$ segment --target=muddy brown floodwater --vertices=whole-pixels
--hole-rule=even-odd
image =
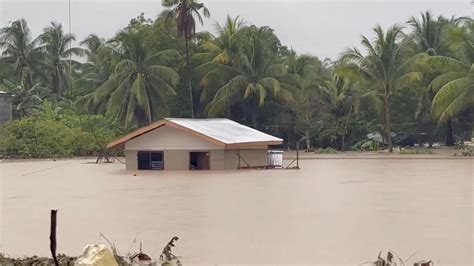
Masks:
[[[163,247],[174,234],[180,237],[175,253],[181,256],[184,264],[287,264],[354,265],[375,259],[379,251],[391,249],[404,259],[417,252],[416,259],[432,259],[439,265],[473,265],[473,160],[463,159],[320,159],[301,161],[302,170],[296,171],[258,170],[183,172],[137,172],[136,177],[121,164],[91,164],[91,160],[77,160],[5,162],[0,164],[1,219],[0,252],[13,256],[34,255],[48,256],[49,209],[58,209],[58,252],[78,256],[86,244],[105,241],[98,236],[100,231],[114,242],[122,254],[137,249],[141,240],[146,253],[158,257]]]

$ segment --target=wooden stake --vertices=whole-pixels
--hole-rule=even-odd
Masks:
[[[240,151],[240,150],[239,148],[238,150],[238,154],[237,152],[238,160],[238,169],[242,168],[241,167]]]
[[[54,263],[56,266],[60,266],[59,265],[56,255],[57,242],[56,241],[56,234],[57,214],[57,210],[51,210],[51,219],[50,242],[50,249]]]

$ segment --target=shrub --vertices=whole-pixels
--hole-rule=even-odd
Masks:
[[[314,150],[314,153],[317,154],[333,154],[337,153],[337,150],[332,148],[321,148]]]
[[[73,155],[72,143],[74,134],[73,130],[64,125],[53,120],[46,120],[38,121],[33,118],[25,118],[23,119],[15,120],[5,125],[2,129],[0,144],[1,148],[7,157],[33,158],[52,157],[67,157]]]
[[[468,147],[464,142],[460,141],[461,142],[456,142],[454,146],[454,149],[459,150],[463,150],[467,148]]]
[[[112,126],[107,120],[100,116],[67,116],[57,120],[38,117],[28,117],[12,121],[4,125],[0,130],[0,150],[7,158],[47,158],[95,155],[104,151],[105,145],[117,135]]]
[[[361,140],[353,145],[352,148],[353,150],[362,151],[377,151],[379,148],[379,143],[373,140]]]
[[[467,157],[474,156],[474,154],[473,149],[469,148],[464,149],[461,153],[461,155]]]
[[[400,149],[399,154],[433,154],[433,151],[428,149],[406,149],[405,150],[401,150]]]

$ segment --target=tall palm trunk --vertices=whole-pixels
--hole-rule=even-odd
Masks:
[[[52,74],[52,84],[51,84],[53,93],[56,93],[57,95],[61,95],[61,92],[59,86],[59,78],[56,71]]]
[[[341,146],[341,151],[344,151],[345,139],[345,138],[347,131],[347,126],[349,119],[351,112],[352,114],[353,103],[351,103],[351,105],[345,121],[343,133],[342,137]]]
[[[393,152],[392,140],[391,131],[390,112],[389,100],[390,94],[388,89],[386,87],[385,91],[383,101],[384,99],[384,121],[385,125],[384,125],[387,143],[388,145],[389,152]]]
[[[251,115],[252,123],[254,128],[257,128],[257,112],[255,111],[254,112],[253,111]]]
[[[311,139],[310,128],[307,128],[305,132],[305,138],[306,148],[306,152],[310,152],[311,148]]]
[[[185,46],[187,70],[187,80],[190,97],[191,111],[191,117],[194,118],[194,109],[193,94],[192,87],[191,72],[190,59],[189,46],[189,42],[187,32],[185,35]]]
[[[448,146],[454,146],[455,143],[454,138],[453,131],[452,120],[450,119],[448,119],[446,125],[446,134],[445,145]]]
[[[246,111],[247,114],[250,113],[250,117],[252,124],[254,128],[257,128],[258,120],[257,112],[259,107],[258,106],[258,101],[256,97],[251,97],[248,101],[247,103],[244,103],[244,107]]]

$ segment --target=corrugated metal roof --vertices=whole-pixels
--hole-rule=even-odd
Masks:
[[[167,120],[187,128],[205,135],[226,144],[233,144],[253,142],[282,141],[282,139],[273,136],[243,125],[229,119],[223,118],[199,119],[173,118],[165,118]]]
[[[240,124],[229,119],[223,118],[198,119],[180,118],[166,118],[137,130],[108,144],[106,148],[111,148],[122,144],[132,139],[165,125],[181,130],[187,131],[203,139],[214,143],[225,148],[240,147],[241,144],[246,145],[254,144],[265,145],[280,145],[284,140]]]

